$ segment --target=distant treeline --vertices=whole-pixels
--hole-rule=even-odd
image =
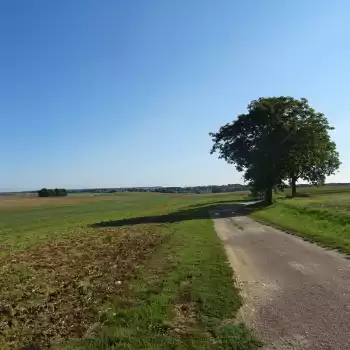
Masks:
[[[177,187],[143,187],[121,188],[106,188],[92,189],[70,190],[67,192],[72,193],[80,193],[84,192],[97,193],[104,193],[127,192],[147,192],[170,193],[214,193],[227,192],[248,191],[249,187],[244,185],[238,184],[230,184],[226,185],[219,185],[199,186]]]
[[[204,186],[182,187],[165,187],[153,189],[152,193],[153,192],[168,193],[212,193],[231,192],[244,191],[249,190],[249,187],[247,186],[242,185],[238,184],[229,184],[227,185],[216,185]]]
[[[38,196],[41,197],[52,197],[63,196],[67,196],[67,190],[65,189],[61,189],[55,188],[57,189],[50,189],[44,188],[38,191]]]
[[[204,186],[182,187],[144,187],[122,188],[103,188],[81,189],[73,189],[69,190],[63,189],[56,189],[61,192],[64,197],[68,193],[104,193],[127,192],[150,192],[173,193],[214,193],[225,192],[248,191],[251,189],[248,185],[234,184],[229,184],[227,185],[214,185]],[[20,194],[34,194],[43,191],[42,193],[47,194],[43,197],[52,196],[57,196],[56,194],[46,195],[52,191],[57,191],[55,190],[43,189],[39,191],[30,191],[8,192],[0,192],[0,196],[4,196]],[[330,187],[343,186],[350,186],[350,183],[326,183],[325,185]],[[314,187],[313,185],[307,184],[298,184],[297,187]]]

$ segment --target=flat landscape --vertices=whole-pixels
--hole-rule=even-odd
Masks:
[[[213,349],[255,349],[260,345],[243,324],[236,323],[235,316],[241,305],[241,299],[233,283],[232,272],[208,214],[208,209],[233,201],[245,199],[245,194],[198,195],[136,194],[130,194],[69,196],[62,198],[43,198],[12,196],[0,198],[0,349],[7,349],[182,349]]]
[[[350,253],[350,187],[328,187],[299,189],[301,196],[293,199],[286,198],[287,192],[277,194],[275,203],[269,206],[254,203],[248,211],[240,209],[249,201],[246,192],[229,194],[178,194],[132,193],[70,195],[66,197],[40,198],[32,196],[0,196],[0,349],[60,349],[73,350],[96,349],[258,349],[262,344],[256,339],[276,339],[277,348],[290,341],[301,341],[303,349],[310,340],[296,328],[296,338],[282,338],[272,332],[285,327],[282,321],[278,326],[268,326],[283,316],[284,309],[278,307],[288,302],[308,305],[320,310],[316,301],[324,298],[327,292],[334,301],[334,310],[340,307],[335,286],[325,293],[324,288],[312,279],[325,280],[330,276],[334,279],[338,272],[336,267],[332,273],[331,263],[309,276],[300,268],[333,259],[325,251],[315,245],[299,250],[300,244],[285,233],[254,224],[252,218],[284,230],[310,241],[346,254]],[[235,284],[233,272],[209,214],[218,211],[225,222],[224,234],[217,228],[220,238],[232,235],[231,247],[241,252],[249,246],[248,261],[243,256],[230,262],[239,279]],[[256,294],[254,310],[258,310],[265,300],[270,300],[277,313],[271,320],[262,312],[256,321],[252,321],[246,311],[250,304],[245,301]],[[283,294],[263,294],[271,279],[289,288]],[[316,338],[320,332],[316,321],[311,316],[316,312],[311,310],[307,317]],[[283,251],[284,258],[277,264],[269,265],[269,261]],[[348,288],[340,275],[337,285],[340,291]],[[346,258],[336,257],[338,266],[347,266]],[[256,283],[250,277],[246,265],[254,269]],[[298,296],[298,286],[301,282],[305,286],[302,295]],[[314,293],[312,289],[316,284],[321,288]],[[298,250],[311,252],[301,256]],[[285,267],[283,274],[276,267]],[[276,251],[267,253],[275,245]],[[244,298],[240,296],[238,286],[242,291]]]

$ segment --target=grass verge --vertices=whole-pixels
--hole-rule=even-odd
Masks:
[[[302,237],[310,241],[316,242],[325,247],[332,248],[350,255],[350,216],[348,211],[340,210],[336,210],[330,205],[321,205],[313,199],[307,200],[302,200],[294,199],[292,200],[283,200],[279,201],[273,205],[261,209],[255,210],[250,214],[253,218],[264,222],[285,230]]]
[[[130,284],[128,294],[121,298],[115,298],[113,302],[106,304],[96,332],[83,341],[64,348],[69,350],[102,349],[233,349],[241,350],[257,349],[260,344],[245,326],[235,322],[235,315],[241,304],[238,291],[233,284],[232,273],[221,245],[215,233],[210,218],[200,220],[191,220],[167,224],[168,234],[166,241],[145,267],[140,270],[137,278]]]

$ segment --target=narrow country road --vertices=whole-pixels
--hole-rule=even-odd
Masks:
[[[345,350],[350,349],[350,260],[335,251],[330,251],[279,230],[258,223],[246,216],[236,213],[238,205],[219,209],[211,212],[217,232],[223,243],[234,272],[244,300],[244,306],[241,308],[239,318],[252,328],[265,344],[264,349],[328,349]]]

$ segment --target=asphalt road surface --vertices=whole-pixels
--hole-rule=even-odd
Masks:
[[[251,327],[265,344],[265,349],[327,349],[346,350],[350,349],[350,260],[337,252],[325,249],[279,230],[258,223],[246,216],[237,213],[237,206],[218,209],[211,212],[217,232],[223,243],[234,272],[244,300],[244,304],[239,313],[239,319]]]

